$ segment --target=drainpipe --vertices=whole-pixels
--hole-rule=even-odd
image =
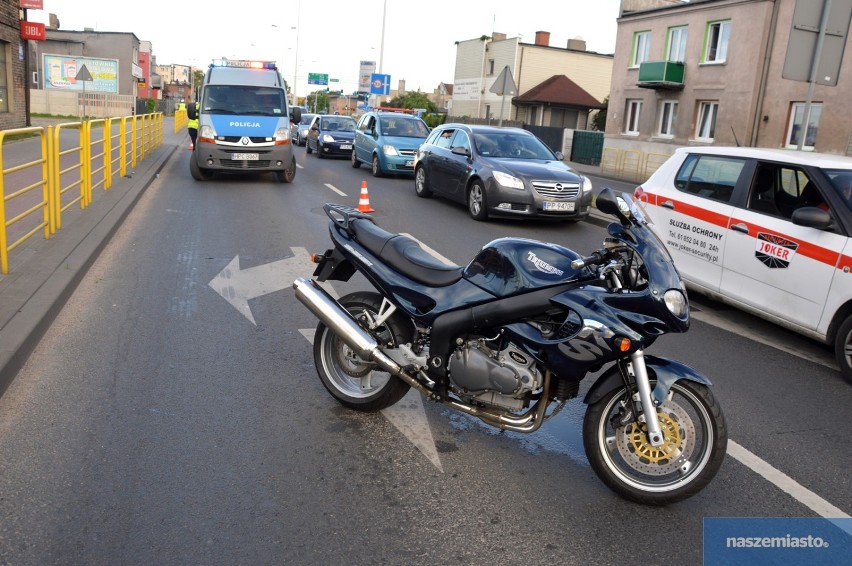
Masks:
[[[774,0],[770,24],[770,28],[766,43],[764,60],[759,87],[753,122],[751,139],[749,145],[754,148],[757,144],[763,110],[763,106],[770,67],[772,50],[774,45],[779,7],[779,0]]]

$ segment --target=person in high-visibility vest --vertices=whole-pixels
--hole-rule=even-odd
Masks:
[[[199,103],[190,99],[186,108],[188,120],[187,123],[187,130],[191,139],[190,147],[189,149],[193,150],[196,142],[199,123]]]

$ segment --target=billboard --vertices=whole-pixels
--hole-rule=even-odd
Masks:
[[[365,93],[371,93],[371,76],[375,73],[376,65],[375,61],[368,61],[362,60],[360,63],[358,87],[358,92]]]
[[[88,91],[95,92],[118,93],[118,60],[102,59],[44,54],[42,59],[44,82],[43,87],[47,89]],[[94,80],[85,82],[77,81],[76,76],[84,65]]]

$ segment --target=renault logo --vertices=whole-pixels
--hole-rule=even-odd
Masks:
[[[250,141],[249,137],[242,137],[241,139],[241,143],[244,145],[248,145],[250,142]]]

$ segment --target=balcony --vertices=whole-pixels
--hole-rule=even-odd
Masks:
[[[678,90],[684,88],[684,80],[685,66],[683,62],[665,61],[648,61],[640,64],[639,71],[639,77],[637,86],[645,88],[664,90]]]

